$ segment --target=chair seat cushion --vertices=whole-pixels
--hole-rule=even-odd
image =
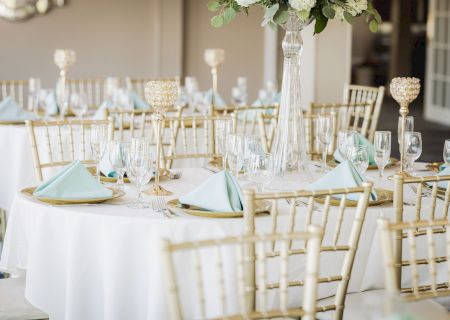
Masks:
[[[0,280],[0,320],[24,320],[45,319],[50,318],[46,314],[31,305],[26,299],[24,294],[25,292],[25,277],[20,278],[8,278]]]
[[[358,293],[347,294],[345,304],[343,319],[346,320],[353,320],[368,319],[372,315],[382,316],[385,302],[385,290],[372,290]],[[450,316],[446,308],[438,303],[430,299],[412,302],[407,302],[402,305],[402,311],[403,311],[418,320],[429,320],[427,319],[439,320],[450,319]],[[335,311],[317,313],[316,318],[322,320],[330,320],[334,319]],[[318,305],[330,305],[334,304],[334,297],[318,300]]]

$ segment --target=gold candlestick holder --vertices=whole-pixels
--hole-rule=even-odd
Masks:
[[[68,71],[76,62],[76,54],[74,50],[66,49],[57,49],[54,53],[54,61],[57,66],[60,70],[59,76],[56,89],[56,95],[58,106],[59,104],[61,118],[64,119],[65,113],[69,111],[68,108],[69,94],[66,82],[66,79]]]
[[[217,49],[206,49],[204,53],[204,59],[205,61],[211,69],[213,90],[211,103],[209,113],[210,111],[210,115],[213,115],[215,104],[215,98],[218,93],[218,71],[220,66],[224,63],[225,57],[225,53],[223,49],[215,48]]]
[[[390,86],[390,90],[393,97],[397,102],[401,106],[399,111],[401,118],[401,126],[400,149],[401,158],[400,161],[400,172],[397,173],[401,175],[406,175],[406,172],[404,170],[405,138],[405,134],[406,118],[409,113],[409,106],[418,96],[420,92],[421,85],[420,84],[420,79],[416,78],[408,77],[397,77],[392,80]]]
[[[163,133],[162,130],[162,125],[164,122],[165,115],[168,108],[173,107],[178,95],[178,89],[177,82],[173,80],[156,80],[147,82],[145,89],[145,99],[154,110],[153,118],[156,128],[157,135],[156,150],[156,167],[155,182],[153,187],[145,192],[151,195],[162,196],[170,195],[173,193],[160,186],[161,150],[161,142]]]

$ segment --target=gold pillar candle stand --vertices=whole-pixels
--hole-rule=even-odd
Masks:
[[[204,53],[204,59],[207,65],[211,68],[212,80],[212,87],[213,91],[212,94],[212,98],[210,108],[210,115],[213,115],[215,104],[215,98],[218,93],[218,70],[220,66],[224,63],[225,57],[225,50],[218,48],[213,49],[206,49]]]
[[[167,109],[173,107],[178,95],[178,86],[176,81],[172,80],[156,80],[147,82],[145,89],[145,99],[154,110],[153,118],[155,123],[157,135],[156,148],[156,165],[155,182],[153,187],[145,192],[151,195],[162,196],[170,195],[173,193],[160,186],[161,150],[161,143],[163,132],[162,127]]]
[[[59,76],[56,88],[56,96],[60,111],[60,115],[63,120],[65,115],[68,111],[69,94],[66,82],[68,70],[75,64],[76,60],[76,54],[74,50],[66,49],[57,49],[54,53],[54,62],[60,70]]]
[[[390,85],[390,89],[392,96],[397,102],[400,106],[399,112],[402,120],[401,123],[400,152],[401,157],[400,162],[400,172],[397,173],[401,175],[406,175],[406,172],[404,171],[405,145],[405,134],[406,118],[409,113],[409,106],[419,95],[421,86],[420,79],[411,77],[397,77],[392,80]]]

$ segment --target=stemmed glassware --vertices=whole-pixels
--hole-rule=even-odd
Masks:
[[[347,154],[348,150],[346,150],[350,147],[357,145],[357,132],[352,130],[344,130],[338,132],[338,149],[343,158],[347,159]]]
[[[411,169],[413,175],[414,173],[414,163],[420,156],[422,152],[422,140],[421,133],[417,132],[405,132],[405,156],[408,160],[408,161],[411,165]]]
[[[412,116],[407,116],[405,119],[405,133],[408,132],[413,132],[414,130],[414,117]],[[402,121],[402,117],[399,117],[398,120],[398,130],[397,135],[399,147],[399,152],[402,153],[401,146],[401,137]],[[405,168],[408,168],[410,165],[407,157],[404,157],[404,164]]]
[[[448,140],[445,140],[443,151],[443,157],[446,168],[450,166],[450,139],[446,139]]]
[[[150,148],[150,143],[147,139],[133,138],[131,142],[129,154],[126,169],[127,175],[130,180],[135,186],[138,193],[137,200],[133,203],[129,204],[128,207],[136,209],[142,209],[149,208],[149,205],[142,200],[142,195],[144,187],[148,184],[153,174],[154,168],[154,162],[151,155]]]
[[[261,141],[260,137],[256,135],[243,135],[244,144],[243,165],[242,169],[244,172],[244,174],[247,173],[250,159],[253,154],[264,154],[264,152]]]
[[[347,157],[348,159],[355,167],[361,174],[363,174],[367,171],[369,164],[369,160],[368,147],[365,145],[355,145],[347,147]]]
[[[47,103],[47,99],[50,94],[53,94],[52,90],[44,89],[38,89],[34,94],[34,100],[33,98],[34,105],[34,109],[36,116],[40,117],[43,116],[48,116],[49,112]]]
[[[124,176],[126,169],[128,159],[129,155],[130,143],[122,141],[111,141],[109,145],[109,160],[117,175],[117,183],[113,188],[120,190],[125,190],[129,188],[124,184]]]
[[[327,154],[328,148],[332,140],[333,130],[333,119],[332,115],[319,115],[317,119],[317,128],[318,140],[322,147],[322,153],[323,171],[325,172],[327,169]]]
[[[70,96],[70,107],[72,111],[76,116],[77,118],[81,120],[88,109],[87,96],[83,93],[71,93]]]
[[[244,153],[245,143],[243,135],[235,134],[229,134],[227,142],[227,156],[228,164],[235,177],[237,178],[241,169],[242,169],[244,162]]]
[[[107,129],[108,129],[107,125],[92,125],[91,129],[90,142],[91,149],[96,163],[96,177],[100,183],[100,163],[102,159],[106,149],[107,143]]]
[[[233,127],[233,122],[230,118],[226,120],[220,120],[216,121],[215,126],[215,139],[217,150],[217,151],[222,157],[222,168],[225,170],[227,166],[227,142],[228,136],[232,133]]]
[[[264,188],[271,182],[274,176],[273,165],[271,154],[252,154],[249,161],[248,171],[249,175],[249,179],[256,184],[257,190],[259,192],[263,192]]]
[[[380,180],[383,178],[384,170],[389,161],[391,152],[391,131],[376,131],[374,138],[374,144],[375,152],[374,157],[378,167]]]

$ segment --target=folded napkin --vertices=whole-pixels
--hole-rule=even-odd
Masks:
[[[376,162],[374,158],[375,150],[373,144],[368,141],[362,134],[358,133],[356,136],[356,143],[359,147],[360,146],[366,145],[368,149],[369,161],[369,165],[376,165]],[[333,155],[336,162],[341,163],[345,160],[345,158],[340,151],[338,147],[333,154]]]
[[[446,169],[446,168],[449,168],[450,166],[448,167],[447,166],[445,163],[441,164],[439,167],[439,171],[442,171]]]
[[[79,160],[75,160],[56,175],[39,185],[34,192],[35,196],[57,199],[92,199],[109,197],[113,195],[112,191],[106,188],[93,177],[86,168]]]
[[[12,98],[8,96],[1,102],[0,103],[0,119],[4,121],[12,121],[31,120],[36,119],[36,117],[33,113],[23,110]]]
[[[196,206],[210,211],[229,212],[237,212],[243,210],[243,195],[237,180],[227,171],[220,171],[209,178],[193,191],[186,195],[180,197],[179,201],[183,204]]]
[[[137,109],[149,109],[150,107],[137,93],[133,91],[129,91],[128,93],[132,99],[133,100],[134,108]]]
[[[226,105],[219,93],[215,93],[214,96],[214,103],[215,107],[225,107]],[[205,101],[212,103],[213,91],[212,89],[209,89],[206,94]]]
[[[56,94],[53,90],[52,92],[48,93],[47,97],[45,98],[45,102],[46,114],[49,115],[57,115],[59,112],[59,107],[57,103]]]
[[[309,185],[304,189],[309,190],[324,190],[342,188],[352,188],[359,187],[367,180],[364,176],[360,174],[350,161],[346,160],[315,182]],[[359,197],[359,194],[349,194],[347,197],[348,200],[358,201]],[[377,200],[377,196],[375,192],[372,192],[370,199],[375,201]]]

